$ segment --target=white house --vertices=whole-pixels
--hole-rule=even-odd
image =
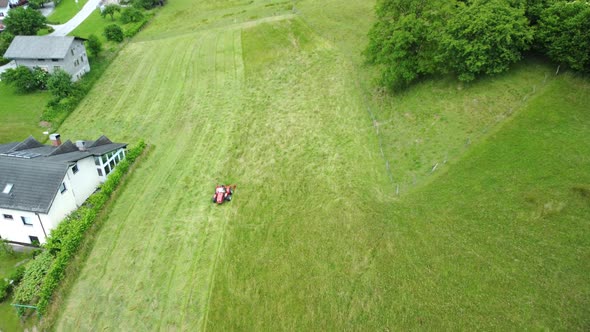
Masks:
[[[38,67],[45,70],[50,73],[60,69],[65,71],[71,75],[73,81],[77,81],[86,73],[90,71],[90,68],[84,43],[84,39],[76,37],[66,36],[16,36],[5,53],[3,57],[9,59],[14,60],[17,66],[25,66],[32,69]]]
[[[77,141],[75,145],[69,140],[62,144],[59,134],[50,135],[52,146],[44,145],[31,137],[23,141],[0,145],[0,237],[14,244],[27,245],[46,242],[46,237],[67,215],[76,209],[92,194],[119,162],[125,158],[126,143],[112,143],[105,135],[94,141]]]

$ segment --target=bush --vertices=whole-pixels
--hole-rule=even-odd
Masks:
[[[121,22],[125,24],[135,22],[139,22],[143,20],[144,16],[141,10],[131,7],[130,7],[123,10],[120,18]]]
[[[25,271],[25,267],[23,265],[19,265],[9,276],[9,280],[13,281],[12,282],[12,286],[14,287],[19,284],[24,276]]]
[[[448,24],[447,30],[448,32],[442,43],[446,54],[446,58],[452,70],[457,74],[459,79],[463,81],[470,81],[482,74],[495,74],[503,72],[509,69],[509,65],[521,59],[521,53],[530,47],[533,37],[532,31],[524,14],[524,9],[510,7],[503,0],[487,1],[480,0],[466,6],[461,6],[457,14]]]
[[[14,35],[36,35],[39,30],[45,27],[46,19],[40,12],[32,8],[17,7],[9,11],[7,16],[4,21],[4,25],[6,26],[6,31]]]
[[[66,72],[62,70],[56,70],[50,77],[47,83],[47,86],[52,95],[56,98],[63,99],[72,96],[74,92],[74,84],[71,80],[71,76]]]
[[[576,1],[558,1],[542,13],[538,26],[537,38],[539,39],[542,48],[551,59],[561,64],[565,64],[575,70],[590,72],[590,39],[588,36],[590,29],[590,4],[586,2]]]
[[[0,279],[0,302],[4,301],[8,296],[10,291],[10,285],[8,281],[4,279]]]
[[[99,55],[102,50],[102,44],[100,40],[96,35],[92,34],[91,34],[86,42],[86,47],[91,55],[95,57]]]
[[[119,25],[116,24],[112,24],[105,27],[104,32],[105,37],[109,40],[117,42],[122,42],[124,38],[124,36],[123,31]]]
[[[149,10],[157,6],[158,5],[163,5],[163,0],[133,0],[132,5],[132,6],[136,8]]]
[[[134,36],[144,27],[147,22],[147,20],[145,20],[132,24],[130,24],[127,28],[124,33],[125,37],[126,37],[130,38]]]
[[[7,83],[15,87],[18,92],[23,93],[29,93],[37,90],[46,88],[46,86],[48,79],[48,73],[36,67],[33,71],[24,66],[20,66],[14,69],[9,69],[0,75],[0,78]]]

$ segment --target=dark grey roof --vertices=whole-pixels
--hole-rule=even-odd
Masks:
[[[0,191],[0,207],[11,209],[34,212],[47,213],[68,169],[69,165],[65,163],[45,162],[39,160],[18,158],[0,157],[0,190],[3,190],[8,183],[13,184],[12,189],[9,194],[5,194]]]
[[[88,157],[99,156],[111,151],[126,147],[126,143],[113,143],[103,136],[95,141],[87,141],[87,147],[85,151],[81,151],[69,140],[57,147],[44,145],[30,137],[22,142],[17,142],[0,145],[0,208],[11,209],[43,213],[47,213],[50,208],[68,169],[74,162]],[[7,184],[13,184],[12,189],[9,194],[1,193]],[[22,147],[31,147],[26,150]]]
[[[63,59],[66,55],[75,39],[82,40],[81,38],[69,36],[16,36],[3,56],[9,59]]]

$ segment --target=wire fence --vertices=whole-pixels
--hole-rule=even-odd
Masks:
[[[340,53],[353,65],[355,78],[355,84],[361,92],[363,105],[372,123],[376,136],[378,140],[379,150],[384,163],[385,169],[390,182],[395,189],[396,195],[409,191],[419,185],[416,180],[416,176],[414,175],[413,181],[404,181],[401,176],[396,178],[392,169],[392,164],[396,159],[386,153],[384,137],[380,130],[381,123],[379,121],[369,99],[372,94],[370,90],[364,82],[352,56],[345,52]],[[480,141],[502,122],[509,118],[516,110],[520,109],[525,105],[529,98],[536,94],[538,86],[544,86],[549,78],[549,74],[545,73],[544,78],[536,84],[531,86],[531,90],[523,96],[518,104],[505,111],[494,116],[492,120],[484,124],[478,131],[473,134],[468,136],[462,148],[456,149],[455,153],[448,151],[445,152],[444,160],[435,163],[430,167],[430,171],[426,175],[426,177],[435,175],[436,171],[442,169],[441,165],[446,164],[448,160],[459,156],[465,152],[471,145],[473,141]],[[336,42],[336,37],[328,35],[323,32],[310,20],[306,16],[303,12],[297,9],[294,0],[292,12],[297,16],[313,31],[319,36],[328,41]],[[555,76],[559,74],[559,67],[555,73]]]

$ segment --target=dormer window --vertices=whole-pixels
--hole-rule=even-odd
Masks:
[[[13,188],[13,184],[9,183],[7,183],[3,191],[3,194],[8,194],[10,193],[12,188]]]

